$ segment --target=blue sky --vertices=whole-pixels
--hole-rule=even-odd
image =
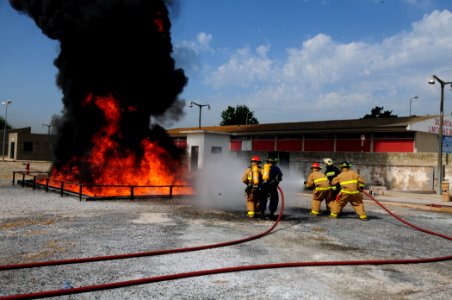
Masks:
[[[426,84],[433,73],[446,81],[452,81],[452,0],[257,0],[180,0],[178,6],[171,10],[174,55],[177,65],[184,69],[189,81],[180,97],[187,101],[185,115],[179,121],[163,122],[166,128],[198,126],[198,107],[188,108],[189,101],[210,105],[212,109],[202,111],[202,125],[219,125],[221,112],[229,106],[247,105],[261,123],[286,122],[361,118],[377,105],[400,116],[409,115],[411,97],[418,96],[411,104],[412,115],[439,114],[440,86]],[[48,132],[41,124],[49,124],[52,115],[59,114],[62,108],[61,95],[55,83],[56,69],[52,64],[58,53],[58,43],[44,36],[29,17],[19,14],[10,7],[7,0],[0,0],[0,100],[10,99],[14,101],[8,108],[8,122],[15,127],[32,126],[32,132]],[[452,91],[445,90],[445,114],[452,113]],[[6,111],[2,106],[1,115]]]

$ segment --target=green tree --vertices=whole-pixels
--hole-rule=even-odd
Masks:
[[[4,129],[5,121],[3,117],[0,117],[0,130],[3,130]],[[7,129],[11,129],[12,127],[7,123],[6,122],[6,127]]]
[[[392,112],[392,111],[385,110],[387,111],[383,111],[384,107],[382,107],[376,106],[375,108],[371,109],[371,114],[366,114],[363,118],[363,119],[374,118],[397,118],[397,115],[393,115]]]
[[[220,126],[231,125],[238,125],[255,124],[259,124],[259,121],[254,116],[254,112],[250,111],[246,105],[239,105],[235,107],[229,106],[221,114],[222,121],[220,122]]]

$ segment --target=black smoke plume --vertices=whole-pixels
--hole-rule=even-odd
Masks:
[[[62,89],[64,109],[59,130],[59,140],[55,150],[56,159],[54,166],[58,167],[65,164],[74,156],[80,157],[91,151],[91,138],[99,129],[103,122],[103,113],[93,104],[86,104],[87,97],[112,96],[119,100],[122,114],[121,121],[121,135],[114,138],[125,149],[139,149],[140,142],[145,138],[156,141],[174,150],[165,131],[160,127],[149,124],[150,116],[162,116],[171,106],[179,107],[181,102],[178,97],[187,81],[183,71],[175,68],[175,63],[171,55],[173,50],[171,42],[170,29],[171,25],[167,5],[175,1],[150,0],[10,0],[11,6],[31,17],[46,36],[60,42],[60,52],[54,63],[58,69],[57,84]]]

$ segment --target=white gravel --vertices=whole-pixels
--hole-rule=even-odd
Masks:
[[[260,233],[272,225],[270,221],[250,220],[246,218],[245,202],[235,210],[200,206],[196,197],[169,200],[107,201],[80,201],[75,197],[61,197],[57,194],[15,186],[0,186],[0,264],[6,264],[116,254],[193,246],[233,240]],[[418,232],[402,224],[376,206],[369,203],[366,207],[370,218],[369,222],[359,222],[348,205],[343,219],[332,220],[324,216],[316,218],[309,216],[309,197],[287,192],[285,217],[273,233],[261,239],[238,245],[202,251],[131,259],[0,272],[0,296],[60,289],[68,282],[74,287],[120,281],[198,270],[235,266],[281,262],[418,258],[451,255],[451,241]],[[452,261],[437,263],[403,265],[315,267],[260,270],[205,276],[61,297],[59,299],[364,299],[452,299]],[[452,214],[420,211],[391,206],[391,210],[413,223],[452,236]]]

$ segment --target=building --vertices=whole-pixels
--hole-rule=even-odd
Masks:
[[[437,177],[439,116],[413,116],[412,117],[380,118],[303,122],[246,125],[216,126],[172,129],[168,131],[178,146],[187,149],[189,160],[189,168],[193,171],[203,167],[204,163],[219,153],[229,152],[246,161],[255,153],[265,157],[269,155],[278,157],[282,168],[300,169],[307,174],[311,162],[320,161],[324,157],[331,157],[336,161],[346,160],[352,163],[374,184],[386,186],[393,189],[435,191]],[[450,174],[448,157],[452,143],[449,136],[452,136],[452,118],[446,115],[443,126],[444,140],[443,154],[445,154],[446,174]]]
[[[5,160],[26,160],[49,161],[53,161],[53,144],[55,143],[56,135],[38,134],[31,133],[31,127],[25,127],[27,128],[11,129],[7,129],[5,139],[5,152],[4,154]],[[0,134],[3,137],[3,129]],[[3,150],[3,138],[1,144]]]

